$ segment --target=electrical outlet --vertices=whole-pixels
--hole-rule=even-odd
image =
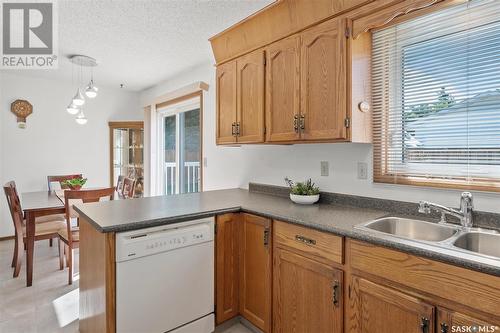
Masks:
[[[321,176],[329,176],[329,162],[327,161],[321,161],[320,164]]]
[[[367,163],[363,162],[358,162],[357,167],[357,177],[358,179],[362,179],[364,180],[368,178],[368,167]]]

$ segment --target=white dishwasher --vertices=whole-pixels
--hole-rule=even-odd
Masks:
[[[116,239],[116,332],[151,333],[163,332],[182,333],[208,333],[214,331],[214,218],[208,218],[128,232],[117,233]]]

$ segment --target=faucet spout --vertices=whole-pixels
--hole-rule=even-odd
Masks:
[[[443,215],[450,215],[460,219],[460,222],[463,227],[469,228],[473,226],[472,215],[473,207],[473,203],[472,194],[469,192],[463,192],[461,196],[460,207],[460,211],[452,208],[437,204],[426,201],[420,201],[419,206],[419,213],[429,214],[433,210],[440,212]],[[442,216],[441,221],[445,220]]]

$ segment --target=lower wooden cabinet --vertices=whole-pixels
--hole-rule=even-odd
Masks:
[[[217,216],[216,221],[216,265],[215,269],[216,279],[216,323],[219,324],[238,315],[239,311],[239,265],[238,267],[239,259],[239,232],[239,214],[231,213]]]
[[[240,224],[240,281],[239,308],[240,314],[254,325],[266,333],[271,331],[271,304],[272,260],[271,251],[272,247],[271,240],[271,220],[258,216],[247,214],[242,214]]]
[[[320,332],[341,333],[343,328],[343,305],[342,296],[343,272],[330,266],[305,257],[288,250],[276,247],[274,251],[273,284],[273,333],[299,332],[304,333],[316,333]]]
[[[418,333],[434,333],[434,322],[435,310],[434,306],[419,299],[389,288],[358,277],[353,277],[351,287],[350,312],[350,333]]]
[[[489,333],[500,332],[499,322],[495,324],[492,322],[486,321],[481,319],[475,318],[465,314],[451,310],[442,308],[438,309],[437,327],[438,333],[467,332],[468,328],[472,332],[485,332]]]

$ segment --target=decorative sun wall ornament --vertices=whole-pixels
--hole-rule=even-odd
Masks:
[[[33,107],[28,101],[19,99],[11,103],[11,112],[15,114],[17,118],[18,127],[23,129],[26,128],[26,119],[33,111]]]

